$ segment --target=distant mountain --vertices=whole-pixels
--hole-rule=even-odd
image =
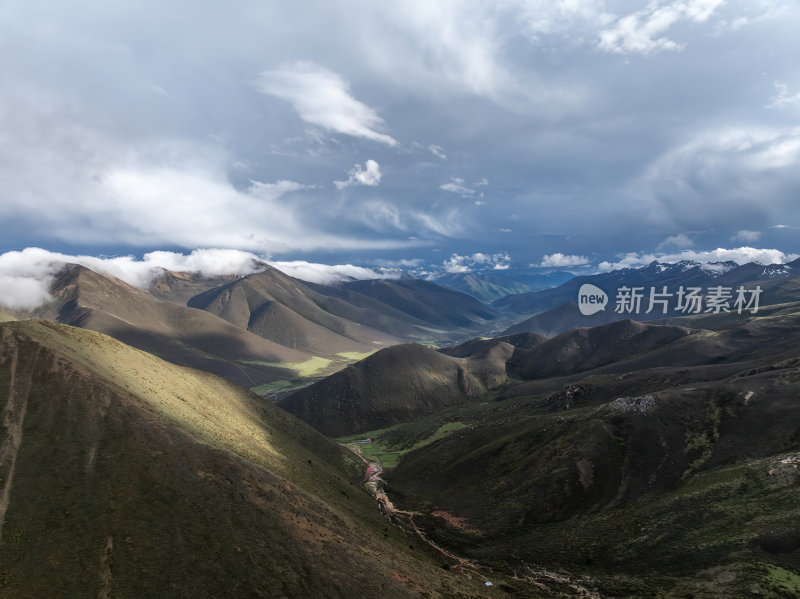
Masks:
[[[514,271],[511,276],[529,288],[529,291],[535,291],[548,289],[556,287],[577,276],[571,272],[563,271],[554,271],[544,274],[536,272]]]
[[[434,323],[421,319],[362,293],[344,287],[340,285],[326,285],[304,282],[306,286],[318,294],[314,300],[321,308],[328,312],[403,339],[430,339],[431,335],[429,330]]]
[[[319,294],[300,281],[286,275],[274,268],[269,268],[261,272],[240,278],[222,286],[213,288],[190,299],[187,306],[210,312],[241,328],[285,346],[319,355],[334,355],[341,352],[359,352],[372,351],[377,347],[399,343],[400,339],[328,312],[319,305],[324,301]]]
[[[311,355],[269,341],[231,324],[210,313],[159,300],[147,292],[133,287],[118,279],[97,273],[82,266],[70,265],[57,275],[51,287],[54,301],[34,311],[33,316],[105,333],[133,346],[175,363],[212,372],[245,386],[252,387],[277,378],[292,378],[294,373],[281,367],[280,363],[300,363],[311,359]]]
[[[764,265],[753,263],[737,266],[733,263],[721,263],[703,266],[698,263],[685,262],[669,265],[654,263],[640,269],[626,269],[598,275],[578,277],[555,289],[534,293],[507,297],[494,304],[510,311],[531,311],[536,312],[533,316],[506,329],[503,334],[534,332],[546,335],[554,335],[577,327],[592,326],[626,318],[644,321],[665,318],[659,305],[650,314],[646,313],[648,301],[646,296],[638,313],[615,313],[616,292],[623,286],[644,288],[647,294],[652,286],[659,293],[665,285],[668,293],[675,294],[679,287],[700,287],[705,295],[708,289],[719,286],[737,289],[741,286],[751,290],[758,286],[763,290],[758,305],[773,303],[779,292],[770,293],[771,289],[800,274],[800,262],[796,261],[790,264]],[[609,295],[609,302],[604,311],[588,316],[581,314],[576,303],[579,289],[584,283],[590,283],[604,290]],[[782,296],[785,301],[799,300],[800,296],[788,292],[792,285],[787,285]],[[668,306],[668,316],[681,316],[674,299]]]
[[[0,431],[0,571],[4,596],[23,598],[50,597],[191,598],[294,597],[349,599],[356,597],[417,598],[424,595],[437,598],[490,596],[483,584],[442,568],[439,559],[420,549],[420,542],[390,527],[362,485],[364,466],[356,456],[276,407],[241,388],[215,376],[170,364],[101,334],[42,320],[0,324],[0,386],[4,399],[4,425]]]
[[[188,302],[189,306],[209,311],[234,324],[280,344],[319,355],[328,356],[349,352],[367,352],[407,340],[433,340],[451,335],[454,327],[476,329],[495,317],[494,311],[470,296],[432,283],[411,278],[392,280],[358,280],[329,285],[309,283],[287,276],[272,267],[261,272],[240,278],[192,297]]]
[[[494,310],[467,294],[443,287],[433,282],[415,279],[383,280],[364,280],[344,283],[342,287],[380,301],[415,318],[425,321],[438,328],[450,328],[454,327],[473,328],[497,317]]]
[[[503,271],[492,271],[490,272],[456,273],[449,273],[433,278],[436,283],[468,294],[484,302],[489,303],[509,295],[541,290],[555,287],[574,277],[573,274],[561,271],[545,274],[507,273]]]
[[[295,392],[280,402],[280,406],[329,436],[339,436],[378,429],[447,407],[481,397],[486,393],[487,388],[505,382],[505,364],[514,349],[508,345],[472,359],[454,358],[417,344],[404,344],[384,349],[310,386]]]
[[[540,312],[551,309],[569,301],[576,301],[579,288],[587,282],[605,290],[610,296],[621,286],[644,286],[657,285],[676,286],[682,284],[686,286],[702,286],[714,281],[723,275],[738,268],[735,262],[723,262],[712,264],[704,264],[688,261],[683,261],[672,264],[659,263],[655,261],[641,268],[627,268],[599,274],[578,276],[553,289],[508,296],[492,303],[492,307],[522,314]]]
[[[466,293],[486,303],[496,300],[511,294],[521,293],[532,290],[529,287],[509,277],[503,277],[486,273],[449,273],[432,278],[437,284]]]
[[[17,320],[17,319],[13,312],[0,308],[0,322]]]

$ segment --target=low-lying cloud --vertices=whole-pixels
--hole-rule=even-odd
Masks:
[[[674,263],[682,261],[691,261],[706,264],[718,262],[732,261],[740,265],[752,262],[763,264],[783,264],[800,258],[798,254],[788,254],[776,249],[761,249],[744,246],[737,248],[727,249],[723,248],[707,251],[684,250],[680,252],[667,254],[636,252],[629,252],[615,262],[605,261],[598,264],[598,270],[603,272],[625,268],[637,268],[655,261],[665,263]]]
[[[510,267],[511,259],[508,253],[502,253],[488,254],[479,252],[471,255],[460,255],[455,253],[449,258],[443,261],[443,266],[446,272],[451,273],[467,273],[479,270],[506,270]]]
[[[544,255],[540,263],[535,266],[541,267],[561,267],[582,266],[590,263],[590,259],[585,256],[579,255],[566,255],[562,253],[554,253],[549,255]]]
[[[351,280],[390,279],[397,279],[402,275],[396,270],[387,270],[383,268],[373,269],[349,264],[329,265],[297,260],[295,261],[279,261],[269,263],[275,268],[292,277],[319,284],[331,284]]]
[[[130,256],[108,257],[97,257],[85,255],[69,255],[36,248],[27,248],[21,251],[12,251],[0,255],[0,305],[14,310],[27,310],[36,308],[50,299],[49,289],[53,278],[66,264],[79,264],[97,272],[118,278],[136,287],[145,288],[165,270],[196,273],[207,277],[223,275],[246,275],[265,269],[263,258],[251,253],[232,249],[200,249],[187,254],[163,251],[149,252],[140,259]]]
[[[49,290],[54,276],[67,264],[79,264],[97,272],[115,277],[135,287],[146,289],[164,270],[194,273],[207,277],[226,275],[245,276],[266,269],[266,257],[235,249],[197,249],[188,254],[165,251],[150,252],[139,258],[133,256],[99,257],[84,255],[69,255],[33,247],[0,254],[0,306],[14,310],[32,310],[52,299]],[[329,284],[346,280],[397,278],[401,275],[398,271],[383,268],[373,269],[348,264],[340,265],[329,265],[298,261],[275,261],[268,264],[290,276],[315,283]]]

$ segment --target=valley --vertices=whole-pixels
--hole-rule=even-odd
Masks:
[[[82,267],[66,267],[52,281],[52,300],[32,312],[3,314],[0,386],[7,394],[0,462],[3,490],[0,500],[1,546],[0,581],[17,596],[38,596],[41,572],[26,564],[48,563],[43,585],[58,580],[70,596],[157,596],[170,583],[203,596],[234,596],[280,584],[266,596],[350,597],[353,591],[395,597],[695,597],[738,596],[791,597],[800,568],[800,539],[798,503],[800,452],[800,302],[793,277],[772,281],[759,313],[676,315],[640,322],[619,318],[554,334],[506,331],[509,322],[525,322],[526,314],[495,310],[460,292],[410,280],[347,283],[330,286],[306,283],[269,269],[243,277],[209,279],[168,272],[147,291]],[[235,587],[221,587],[205,564],[221,559],[238,581]],[[68,551],[78,555],[85,575],[67,582]],[[157,564],[166,559],[178,564],[168,581]]]
[[[629,0],[177,1],[139,0],[129,2],[4,0],[0,9],[0,424],[0,599],[800,599],[800,0]]]

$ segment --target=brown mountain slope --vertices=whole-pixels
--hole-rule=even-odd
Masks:
[[[4,406],[4,427],[0,436],[0,569],[3,595],[18,598],[61,597],[65,598],[264,597],[348,598],[357,597],[485,597],[481,584],[445,571],[396,531],[389,532],[372,499],[360,487],[362,467],[353,455],[274,406],[260,402],[256,396],[213,375],[175,366],[100,334],[41,320],[0,325],[0,393]]]
[[[495,318],[496,314],[492,309],[474,298],[464,293],[437,285],[433,282],[414,279],[402,279],[400,280],[370,280],[349,282],[343,285],[346,289],[366,295],[414,317],[431,323],[441,328],[456,327],[473,327]]]
[[[412,340],[416,338],[430,337],[423,331],[434,323],[417,318],[390,305],[356,291],[351,290],[341,285],[326,285],[304,282],[307,287],[319,295],[313,300],[327,312],[365,325],[398,337]]]
[[[213,277],[205,277],[197,273],[179,272],[164,270],[161,274],[152,281],[148,289],[151,294],[159,299],[179,304],[185,306],[190,298],[209,290],[229,283],[240,277],[236,275],[225,275]]]
[[[285,398],[279,405],[329,436],[337,436],[373,430],[412,419],[417,416],[471,400],[485,394],[487,388],[505,381],[505,363],[514,348],[507,344],[495,348],[474,360],[453,358],[417,344],[404,344],[384,349],[357,363]]]
[[[198,368],[217,374],[245,386],[251,387],[276,378],[291,378],[294,373],[269,364],[304,362],[312,357],[307,354],[278,345],[239,328],[209,313],[158,300],[145,291],[137,289],[113,277],[102,275],[81,266],[71,266],[58,275],[51,289],[55,302],[36,311],[33,315],[80,327],[106,333],[129,344],[175,363]]]
[[[0,322],[17,320],[17,319],[13,313],[4,309],[0,308]]]
[[[397,343],[400,339],[331,313],[320,307],[319,295],[301,281],[289,277],[272,267],[262,272],[239,279],[228,284],[202,293],[189,300],[188,305],[214,314],[238,326],[279,344],[320,355],[335,355],[342,352],[361,352],[374,350],[377,346]]]

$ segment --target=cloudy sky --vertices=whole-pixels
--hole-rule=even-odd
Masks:
[[[608,268],[662,256],[786,258],[797,250],[800,225],[800,5],[784,0],[499,0],[495,2],[408,0],[392,3],[343,0],[295,3],[274,1],[200,2],[6,0],[0,12],[0,253],[33,246],[70,254],[139,256],[156,251],[187,253],[196,248],[237,249],[275,260],[364,265],[448,266],[452,268]]]

